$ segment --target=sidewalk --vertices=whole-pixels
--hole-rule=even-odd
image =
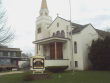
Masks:
[[[14,74],[19,73],[23,73],[25,71],[13,71],[11,72],[2,72],[1,71],[0,76],[5,75]]]

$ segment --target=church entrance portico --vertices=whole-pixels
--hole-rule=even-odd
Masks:
[[[44,52],[42,53],[43,55],[43,57],[44,55],[47,60],[63,60],[64,59],[63,56],[63,47],[67,40],[67,38],[51,37],[53,38],[48,38],[41,40],[36,41],[33,43],[38,44],[42,47],[42,48],[40,52]]]
[[[68,39],[66,38],[53,37],[47,38],[40,40],[32,42],[38,45],[36,46],[40,46],[41,47],[40,51],[37,52],[42,52],[37,54],[42,54],[45,58],[45,67],[54,66],[68,66],[69,62],[70,61],[66,58],[64,58],[64,46],[67,42]]]
[[[43,45],[43,54],[47,60],[62,60],[63,58],[63,43],[61,42],[53,42],[46,45]]]

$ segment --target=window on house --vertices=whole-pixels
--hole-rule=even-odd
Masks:
[[[3,52],[0,52],[0,56],[3,56]]]
[[[57,31],[56,33],[56,37],[57,35],[59,38],[60,34],[60,31]]]
[[[16,56],[16,52],[13,52],[13,56],[15,57]]]
[[[55,36],[55,33],[53,33],[53,36]]]
[[[75,67],[78,67],[78,61],[75,61]]]
[[[65,33],[63,29],[61,32],[61,37],[65,37]]]
[[[38,28],[38,33],[41,33],[41,28]]]
[[[8,56],[10,56],[10,52],[8,52]]]
[[[75,40],[74,45],[74,53],[77,53],[77,42]]]
[[[57,27],[59,27],[59,23],[57,23]]]
[[[45,13],[46,16],[49,14]]]

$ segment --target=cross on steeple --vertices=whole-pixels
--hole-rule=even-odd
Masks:
[[[57,15],[58,16],[59,16],[58,12]]]

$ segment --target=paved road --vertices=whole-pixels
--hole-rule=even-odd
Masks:
[[[19,73],[23,73],[23,71],[13,71],[11,72],[6,72],[0,73],[0,76],[5,75],[14,74]]]

